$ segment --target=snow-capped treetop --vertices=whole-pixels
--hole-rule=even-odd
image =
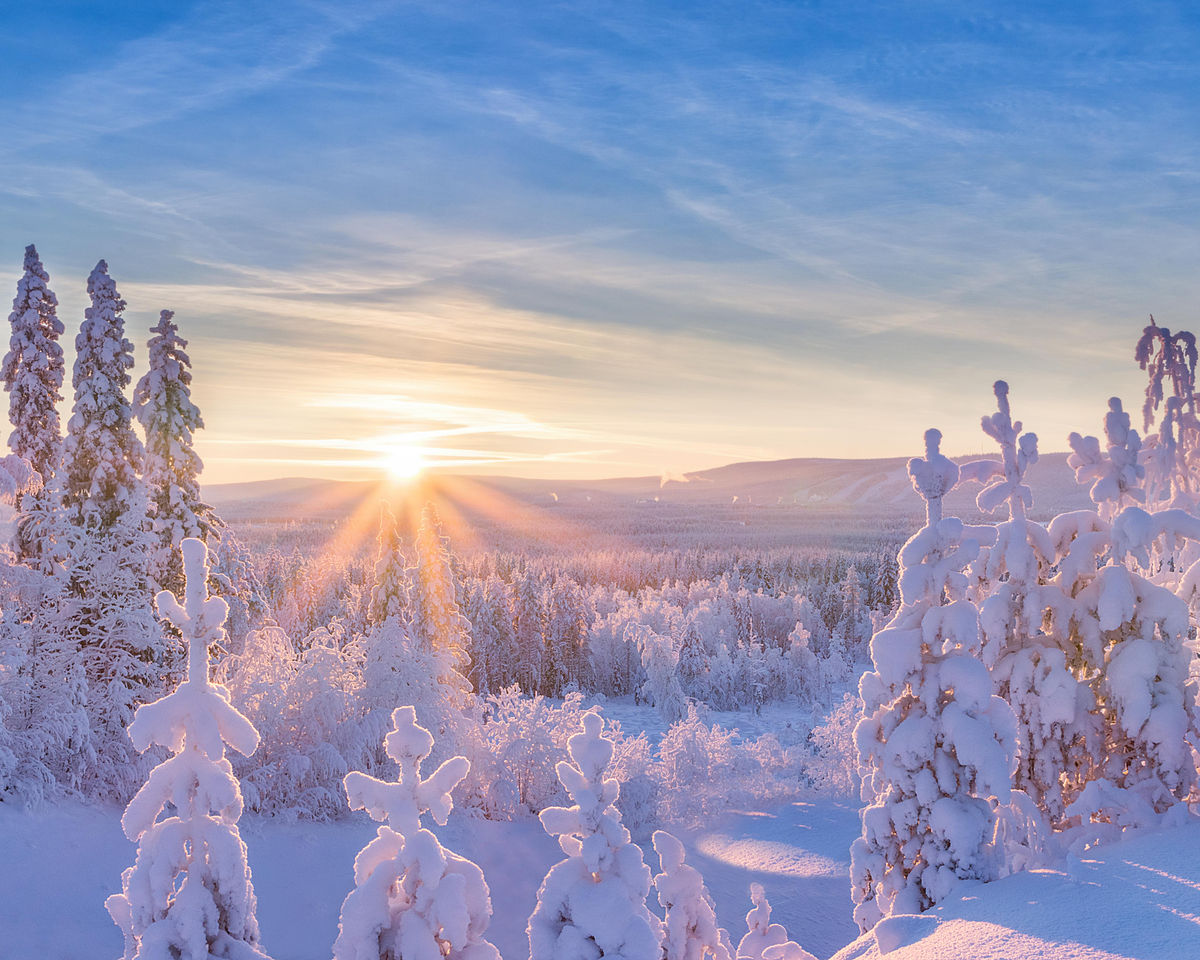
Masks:
[[[91,302],[76,340],[76,358],[73,371],[74,403],[64,449],[64,503],[76,525],[90,520],[108,530],[136,499],[143,448],[132,427],[132,409],[124,390],[131,382],[132,344],[124,337],[123,302],[103,259],[89,275],[88,286]]]
[[[1141,440],[1137,431],[1131,428],[1129,414],[1123,410],[1121,399],[1114,397],[1109,400],[1109,409],[1105,417],[1106,453],[1101,453],[1099,441],[1096,437],[1071,433],[1068,439],[1073,452],[1068,458],[1068,465],[1074,469],[1077,482],[1084,484],[1091,482],[1090,496],[1104,513],[1112,514],[1128,501],[1145,502],[1145,494],[1140,485],[1145,475],[1145,467],[1139,463]]]
[[[61,451],[60,423],[56,405],[60,402],[65,366],[59,338],[65,329],[56,312],[57,298],[48,285],[49,279],[33,244],[25,248],[24,273],[19,281],[10,316],[11,333],[9,350],[4,358],[2,375],[10,398],[10,420],[14,427],[8,443],[15,454],[26,459],[48,484],[56,470]]]
[[[155,767],[125,810],[121,822],[126,836],[140,843],[136,863],[122,874],[122,892],[107,899],[108,911],[125,935],[125,958],[176,957],[185,960],[264,960],[258,944],[254,891],[236,823],[243,809],[242,794],[224,750],[226,743],[247,756],[256,749],[260,738],[253,725],[230,704],[228,690],[209,681],[209,646],[224,637],[225,600],[207,597],[208,551],[202,541],[187,538],[181,545],[186,576],[185,601],[182,606],[170,591],[162,591],[157,598],[160,614],[176,625],[188,649],[188,676],[173,693],[139,708],[127,732],[140,752],[158,743],[174,755]],[[167,805],[174,807],[172,815],[159,819]]]
[[[381,624],[390,618],[401,618],[406,609],[407,579],[401,545],[400,535],[395,517],[387,501],[382,501],[380,505],[380,523],[378,535],[378,552],[375,568],[375,574],[370,601],[369,618],[373,624]]]
[[[940,452],[941,432],[934,428],[925,431],[925,458],[911,458],[908,464],[908,472],[914,488],[926,502],[927,526],[938,522],[942,516],[942,499],[955,485],[959,478],[959,466]]]
[[[335,960],[378,960],[395,957],[407,960],[499,960],[498,950],[484,938],[491,915],[490,893],[479,866],[443,847],[437,837],[419,824],[421,813],[430,812],[438,824],[444,824],[452,807],[451,791],[469,771],[470,763],[461,755],[445,762],[429,777],[421,780],[420,766],[435,744],[431,733],[417,724],[413,706],[403,706],[392,712],[393,728],[384,739],[387,752],[399,767],[399,781],[385,782],[356,771],[343,778],[350,809],[364,809],[381,824],[374,839],[359,852],[354,863],[355,886],[342,905],[339,934],[333,948]]]
[[[207,596],[208,550],[201,540],[187,539],[181,545],[187,579],[183,606],[170,591],[161,591],[156,599],[160,615],[176,626],[188,646],[187,677],[176,691],[157,701],[139,706],[128,733],[139,752],[157,743],[177,755],[158,766],[127,808],[122,822],[129,839],[138,839],[153,823],[167,801],[181,807],[179,796],[169,787],[177,778],[177,765],[187,769],[195,752],[214,764],[223,762],[225,742],[247,757],[256,750],[259,738],[254,726],[229,703],[228,690],[209,681],[209,649],[224,639],[223,624],[229,608],[223,598]],[[241,797],[235,780],[228,782],[185,783],[186,789],[196,788],[195,809],[216,810],[235,821],[241,812]]]
[[[1150,430],[1154,414],[1164,397],[1163,383],[1167,379],[1171,379],[1174,395],[1186,405],[1188,414],[1195,415],[1195,377],[1198,354],[1196,340],[1193,334],[1184,330],[1173,336],[1168,328],[1158,326],[1151,315],[1149,325],[1144,328],[1135,348],[1135,359],[1149,375],[1143,412],[1145,430]]]
[[[645,906],[651,879],[639,847],[633,844],[615,803],[619,794],[619,781],[606,775],[615,748],[612,740],[602,736],[603,721],[598,713],[590,711],[581,716],[583,730],[568,739],[569,761],[560,761],[555,769],[574,804],[570,807],[547,807],[538,816],[548,834],[556,837],[567,858],[552,867],[539,889],[538,902],[528,924],[531,960],[602,960],[607,957],[625,960],[661,960],[660,923]]]
[[[363,809],[376,821],[386,821],[403,836],[415,835],[420,828],[420,815],[428,811],[439,825],[444,825],[453,806],[451,791],[469,772],[470,762],[462,756],[449,759],[428,777],[422,780],[420,769],[422,763],[432,750],[434,741],[430,732],[417,724],[415,710],[411,705],[395,708],[392,714],[393,729],[385,737],[385,751],[399,766],[399,780],[394,783],[384,782],[355,770],[346,775],[344,782],[351,810]]]
[[[753,906],[745,917],[748,930],[739,943],[736,954],[738,960],[764,960],[765,951],[773,947],[780,946],[789,941],[786,929],[780,924],[770,922],[771,907],[761,883],[753,882],[750,886],[750,893]]]
[[[729,934],[717,924],[714,904],[697,869],[685,863],[685,851],[682,843],[670,833],[660,830],[653,833],[652,842],[660,860],[661,872],[653,878],[659,901],[665,912],[663,927],[664,960],[703,960],[707,956],[717,960],[733,960]]]
[[[1008,396],[1009,390],[1008,384],[1001,380],[993,384],[998,406],[997,413],[983,417],[981,423],[983,431],[1000,445],[1002,456],[1001,478],[988,485],[977,497],[977,504],[982,512],[991,513],[1003,502],[1009,505],[1011,519],[1022,520],[1033,499],[1031,489],[1022,481],[1029,466],[1038,461],[1037,434],[1030,433],[1020,434],[1023,424],[1012,420]]]
[[[186,340],[179,337],[172,311],[163,310],[148,342],[149,368],[133,392],[133,406],[146,438],[143,474],[149,500],[151,525],[159,545],[156,572],[160,585],[177,593],[182,588],[183,580],[177,545],[186,537],[197,537],[207,542],[219,540],[219,527],[212,510],[200,497],[199,474],[204,466],[193,448],[193,433],[204,426],[201,416],[190,395],[191,373]]]

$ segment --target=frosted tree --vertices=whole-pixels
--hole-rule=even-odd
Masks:
[[[856,921],[864,932],[892,913],[918,913],[945,898],[960,879],[987,879],[993,872],[994,803],[1009,801],[1015,751],[1015,720],[1006,703],[992,695],[991,678],[978,657],[981,640],[977,609],[965,596],[969,580],[962,571],[979,556],[980,540],[968,537],[960,519],[942,517],[942,498],[957,483],[959,467],[939,452],[940,432],[926,432],[926,457],[910,461],[908,471],[916,490],[926,502],[927,522],[899,552],[901,605],[887,626],[871,640],[873,667],[859,682],[865,713],[854,733],[864,769],[863,835],[852,845],[852,888]]]
[[[645,701],[655,706],[664,721],[672,723],[686,716],[688,700],[684,694],[678,676],[679,657],[671,637],[660,635],[650,628],[639,624],[639,646],[646,678],[642,688],[641,695]]]
[[[670,833],[660,830],[653,833],[652,844],[659,857],[661,872],[652,878],[659,902],[665,912],[663,927],[663,960],[731,960],[734,956],[728,932],[718,925],[713,901],[698,870],[685,862],[685,851],[682,843]]]
[[[452,808],[451,790],[468,774],[470,763],[461,755],[445,762],[427,778],[421,778],[421,765],[433,748],[433,736],[417,723],[414,708],[405,705],[392,712],[393,728],[386,736],[386,750],[400,770],[397,782],[385,782],[356,771],[345,776],[345,787],[350,809],[363,810],[381,824],[374,839],[358,853],[354,863],[355,887],[342,904],[339,933],[333,951],[336,960],[499,960],[498,950],[484,938],[491,915],[490,893],[479,866],[443,847],[435,835],[421,825],[421,815],[428,811],[439,825],[444,825]]]
[[[139,843],[136,863],[122,875],[122,892],[109,897],[105,906],[125,936],[125,960],[155,960],[170,957],[180,960],[249,960],[266,957],[259,948],[255,898],[245,848],[236,826],[244,804],[225,749],[226,744],[246,756],[257,748],[259,737],[253,725],[230,704],[228,691],[209,680],[209,646],[224,639],[225,600],[207,596],[208,550],[198,539],[185,539],[180,547],[186,576],[183,606],[169,590],[158,594],[159,612],[178,628],[188,647],[187,677],[175,692],[139,708],[128,733],[139,752],[158,744],[174,754],[155,769],[124,811],[121,824],[128,838]]]
[[[1155,413],[1164,400],[1164,384],[1170,380],[1173,396],[1181,401],[1182,411],[1194,417],[1196,413],[1195,379],[1198,355],[1195,335],[1185,330],[1172,335],[1169,329],[1158,326],[1152,315],[1135,348],[1135,359],[1148,376],[1143,409],[1144,428],[1148,433],[1153,422]]]
[[[75,342],[76,356],[73,370],[74,404],[64,448],[64,503],[75,526],[111,530],[120,517],[134,507],[142,486],[138,475],[144,450],[133,429],[132,409],[124,390],[131,383],[132,345],[124,336],[124,322],[121,314],[126,306],[107,271],[107,263],[101,259],[88,278],[88,292],[92,302]]]
[[[52,496],[62,453],[62,440],[57,405],[61,400],[65,366],[59,338],[65,330],[57,315],[57,298],[49,286],[49,277],[32,244],[25,248],[24,269],[9,318],[11,329],[9,349],[3,360],[3,376],[6,391],[10,393],[9,412],[13,429],[7,442],[15,455],[26,460],[42,479],[38,489],[23,494],[18,501],[14,546],[18,559],[49,572],[53,567],[53,519],[45,501]]]
[[[1194,712],[1195,690],[1188,685],[1188,669],[1194,655],[1187,643],[1190,627],[1187,604],[1168,589],[1152,583],[1129,567],[1134,563],[1147,567],[1153,543],[1163,540],[1200,539],[1200,519],[1182,510],[1167,510],[1152,514],[1131,506],[1117,516],[1111,530],[1110,560],[1090,577],[1081,573],[1076,590],[1075,628],[1081,647],[1085,674],[1090,680],[1103,741],[1099,748],[1099,768],[1067,812],[1084,816],[1084,833],[1091,829],[1098,837],[1130,826],[1153,825],[1189,794],[1198,776],[1188,737],[1198,743]],[[1088,823],[1109,825],[1089,828]]]
[[[424,508],[415,543],[415,564],[410,570],[409,621],[410,633],[417,642],[449,654],[457,670],[466,665],[470,638],[470,624],[460,611],[447,540],[441,535],[436,510],[429,504]]]
[[[401,620],[407,609],[407,575],[402,551],[400,534],[395,517],[387,503],[383,502],[381,506],[380,526],[378,537],[378,550],[368,616],[371,624],[381,624],[390,619]]]
[[[160,586],[180,596],[184,584],[179,544],[187,537],[198,538],[213,546],[220,538],[221,525],[212,508],[201,499],[199,477],[203,465],[193,446],[193,433],[204,426],[199,410],[191,400],[191,373],[186,340],[179,337],[172,311],[163,310],[148,342],[149,369],[137,384],[133,394],[133,408],[146,436],[142,476],[147,489],[150,523],[156,545],[151,571]]]
[[[569,807],[549,806],[538,815],[548,834],[556,837],[567,858],[552,867],[540,885],[537,904],[529,920],[530,960],[565,960],[615,958],[623,960],[661,960],[660,923],[645,906],[652,879],[640,849],[632,841],[615,804],[621,787],[617,779],[605,776],[613,756],[614,742],[602,735],[603,721],[597,713],[589,712],[582,716],[582,730],[567,741],[571,761],[560,761],[555,770],[574,804]]]
[[[131,344],[124,338],[121,312],[125,307],[102,259],[88,279],[91,303],[77,339],[73,378],[75,400],[64,448],[62,495],[66,516],[70,575],[58,628],[67,643],[73,643],[85,665],[88,710],[97,739],[97,763],[87,789],[121,795],[126,789],[130,768],[138,768],[124,733],[137,704],[153,698],[158,678],[169,659],[151,604],[146,493],[138,475],[143,449],[133,430],[131,408],[124,391],[130,382]]]
[[[1109,399],[1109,410],[1105,418],[1106,451],[1101,451],[1099,440],[1093,436],[1082,436],[1076,432],[1069,435],[1068,442],[1073,452],[1068,458],[1068,464],[1074,469],[1077,482],[1086,485],[1090,483],[1090,494],[1100,511],[1101,516],[1110,521],[1123,506],[1145,502],[1145,493],[1141,486],[1146,468],[1138,461],[1142,443],[1137,431],[1130,426],[1130,419],[1119,398],[1114,397]]]
[[[540,580],[534,571],[526,568],[519,571],[514,582],[512,610],[513,614],[513,631],[519,666],[517,680],[528,693],[538,693],[543,672],[544,642],[544,605]]]
[[[982,564],[982,581],[989,585],[980,609],[984,662],[991,668],[996,693],[1015,711],[1020,752],[1013,783],[1049,821],[1060,822],[1065,810],[1062,776],[1072,765],[1072,753],[1079,746],[1081,706],[1086,708],[1085,694],[1072,671],[1075,662],[1068,633],[1073,603],[1051,579],[1057,559],[1054,541],[1045,528],[1025,517],[1034,497],[1024,478],[1028,467],[1037,461],[1037,435],[1021,432],[1022,423],[1012,421],[1007,383],[998,380],[994,386],[998,411],[982,420],[983,431],[1000,445],[1001,458],[976,502],[985,514],[1007,508],[1008,519],[997,526],[997,543],[986,552]],[[1040,839],[1026,838],[1026,845],[1040,845]]]
[[[357,697],[364,713],[364,726],[376,747],[386,733],[392,711],[397,703],[414,705],[419,723],[435,734],[435,759],[444,759],[462,747],[472,719],[464,681],[456,672],[446,651],[428,648],[413,639],[403,624],[392,617],[353,640],[349,651],[360,663],[362,686]],[[391,766],[386,753],[376,756],[376,770],[390,770]]]

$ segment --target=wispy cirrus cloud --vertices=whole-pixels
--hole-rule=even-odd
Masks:
[[[268,475],[286,462],[331,472],[364,470],[378,447],[404,437],[511,471],[673,473],[763,455],[905,453],[934,419],[954,446],[976,442],[975,397],[1001,374],[1046,415],[1044,437],[1087,426],[1111,390],[1137,391],[1127,344],[1149,311],[1169,322],[1190,316],[1190,279],[1199,250],[1196,24],[1147,11],[1089,16],[1046,9],[1019,16],[995,8],[761,4],[697,8],[685,19],[657,5],[520,7],[484,1],[465,5],[281,3],[250,16],[232,3],[189,3],[148,18],[111,10],[104,44],[91,44],[85,19],[52,25],[59,38],[0,91],[0,240],[14,251],[36,239],[48,261],[69,324],[83,311],[82,277],[101,254],[110,260],[138,339],[161,306],[174,307],[192,348],[211,476]],[[73,41],[96,56],[53,59]]]

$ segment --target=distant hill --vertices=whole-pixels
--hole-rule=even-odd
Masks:
[[[908,479],[905,458],[864,460],[812,458],[736,463],[684,475],[687,481],[648,476],[591,480],[560,480],[475,476],[433,476],[422,483],[468,505],[490,501],[514,507],[558,509],[673,506],[686,508],[772,506],[817,513],[828,512],[865,518],[918,516],[922,506]],[[395,494],[375,482],[287,478],[276,480],[206,486],[205,495],[226,519],[268,521],[293,520],[340,520]],[[1090,508],[1086,490],[1076,484],[1063,452],[1043,455],[1027,475],[1035,496],[1034,517],[1043,518],[1065,510]],[[980,485],[966,483],[947,498],[947,511],[974,518],[974,500]],[[961,457],[962,462],[980,457]]]

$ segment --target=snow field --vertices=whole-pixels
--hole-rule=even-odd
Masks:
[[[855,807],[821,800],[729,814],[702,831],[676,833],[687,848],[687,862],[699,870],[715,902],[718,920],[737,942],[744,933],[750,882],[762,882],[772,906],[772,921],[786,926],[789,937],[823,959],[854,937],[848,886],[848,847],[859,828]],[[121,872],[130,863],[135,848],[121,833],[119,810],[65,803],[30,813],[0,805],[0,918],[0,957],[48,960],[90,960],[121,955],[121,934],[104,909],[104,899],[119,889]],[[340,821],[290,824],[246,813],[239,824],[254,882],[262,947],[276,960],[328,960],[336,936],[339,908],[354,882],[353,857],[375,834],[377,825],[361,814]],[[493,913],[487,936],[508,960],[528,957],[526,926],[542,878],[563,853],[534,818],[513,822],[488,821],[454,813],[445,828],[433,827],[442,843],[481,866],[490,883]],[[46,904],[72,905],[53,922],[45,921]],[[648,840],[641,844],[648,864],[657,869],[658,859]],[[657,914],[657,899],[652,891],[648,902]]]

